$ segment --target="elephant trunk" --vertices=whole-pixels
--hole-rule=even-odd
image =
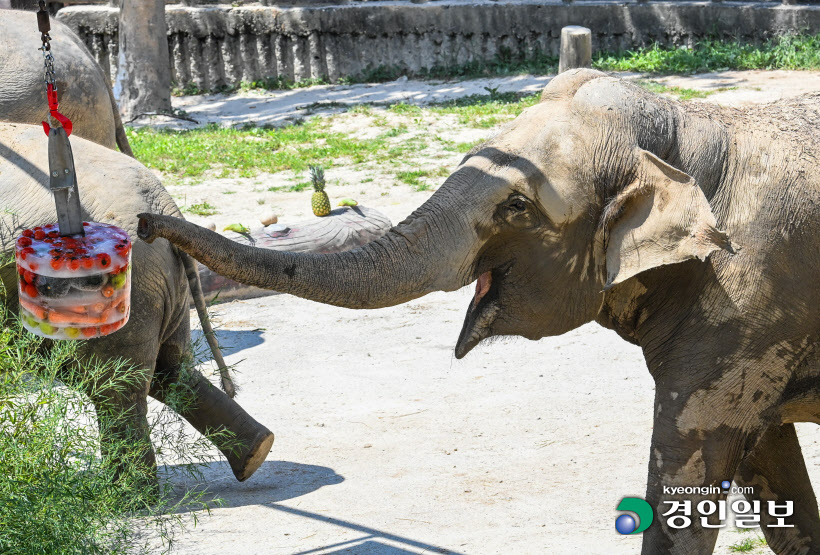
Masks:
[[[400,304],[436,290],[454,290],[472,281],[474,252],[478,243],[475,230],[467,214],[455,215],[458,199],[453,199],[454,191],[441,189],[411,216],[379,239],[354,250],[331,254],[290,253],[239,244],[213,232],[174,217],[140,213],[138,235],[149,242],[158,237],[167,239],[219,274],[245,284],[286,293],[327,304],[351,308],[378,308]]]

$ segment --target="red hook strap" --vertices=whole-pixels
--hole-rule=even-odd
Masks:
[[[59,121],[66,132],[67,136],[71,134],[73,127],[72,121],[58,111],[58,103],[57,92],[54,88],[54,84],[50,83],[47,86],[47,96],[50,114],[58,121]],[[42,124],[46,135],[49,135],[50,127],[46,121],[43,121]]]

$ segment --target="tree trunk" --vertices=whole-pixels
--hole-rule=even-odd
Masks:
[[[119,52],[118,69],[115,81],[114,92],[124,121],[126,122],[144,113],[171,112],[169,58],[165,17],[164,12],[165,4],[164,0],[122,0],[120,4],[119,27]]]

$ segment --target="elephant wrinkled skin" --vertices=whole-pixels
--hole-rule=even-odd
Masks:
[[[109,404],[133,412],[126,428],[115,432],[136,436],[144,447],[143,459],[149,471],[155,471],[155,459],[146,428],[147,393],[163,402],[170,387],[182,378],[178,370],[190,349],[188,298],[189,287],[206,338],[223,375],[222,384],[232,396],[234,389],[210,326],[195,263],[189,257],[165,244],[150,249],[136,241],[133,252],[132,320],[118,333],[86,343],[83,356],[97,356],[104,360],[122,358],[148,371],[145,382],[116,398],[91,398],[96,405]],[[69,28],[52,18],[51,34],[61,112],[71,119],[75,128],[71,139],[85,219],[117,224],[134,236],[132,215],[146,209],[182,218],[178,208],[156,178],[139,164],[81,139],[88,139],[111,150],[118,146],[123,153],[132,156],[107,77],[79,38]],[[0,121],[38,126],[0,124],[0,210],[0,247],[8,254],[19,230],[55,221],[53,198],[48,190],[47,141],[40,124],[47,114],[40,36],[35,13],[0,9],[0,117]],[[238,480],[246,480],[263,462],[273,443],[273,434],[198,373],[184,376],[195,398],[182,414],[200,433],[225,429],[235,434],[237,445],[223,451]],[[2,278],[8,297],[4,302],[17,303],[14,265],[2,269]]]
[[[51,46],[53,51],[60,111],[74,123],[74,136],[79,136],[112,149],[118,146],[123,153],[133,156],[114,99],[109,80],[79,37],[68,27],[51,17]],[[38,50],[42,45],[35,12],[0,9],[0,117],[0,121],[37,124],[46,118],[48,110],[44,80],[43,56]]]
[[[95,404],[108,403],[129,411],[128,429],[121,432],[140,439],[144,449],[143,460],[150,470],[156,466],[148,432],[146,394],[163,401],[171,386],[184,376],[195,395],[192,403],[180,413],[201,433],[226,429],[235,434],[237,446],[223,451],[237,479],[245,480],[262,464],[273,443],[273,434],[249,415],[234,401],[195,371],[180,375],[183,360],[190,352],[189,283],[180,253],[166,241],[149,245],[136,239],[135,214],[145,210],[181,218],[179,210],[171,197],[152,173],[132,158],[78,137],[71,137],[81,195],[83,219],[113,224],[125,229],[133,239],[131,313],[129,322],[116,333],[84,343],[81,355],[105,360],[120,358],[148,371],[144,382],[115,398],[91,398]],[[0,246],[5,254],[13,251],[14,243],[21,230],[55,220],[54,203],[48,184],[47,138],[40,126],[0,123],[0,221]],[[13,262],[0,270],[7,297],[4,302],[17,304],[16,270]]]
[[[817,350],[820,327],[820,177],[817,170],[820,130],[820,94],[746,110],[672,101],[594,70],[572,70],[557,77],[544,89],[542,100],[467,155],[459,167],[424,205],[378,241],[348,252],[331,255],[278,253],[239,245],[195,225],[164,216],[140,214],[139,234],[144,240],[165,237],[215,271],[242,282],[340,306],[374,308],[397,304],[436,290],[454,290],[476,279],[476,292],[456,346],[456,357],[463,357],[484,338],[515,334],[531,339],[557,335],[594,320],[641,347],[657,388],[646,498],[658,516],[670,508],[664,503],[688,498],[664,493],[664,486],[715,486],[728,479],[755,488],[749,499],[794,502],[793,528],[768,528],[771,518],[762,510],[762,529],[776,554],[820,553],[820,519],[793,422],[820,422],[820,361]],[[642,534],[644,555],[711,553],[719,530],[702,526],[697,517],[688,528],[674,529],[661,517]],[[692,500],[718,500],[715,494]]]

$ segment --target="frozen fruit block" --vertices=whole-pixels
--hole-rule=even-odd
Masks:
[[[19,295],[23,325],[32,333],[53,339],[88,339],[107,335],[120,329],[128,320],[130,312],[131,264],[131,243],[127,232],[115,226],[92,222],[84,222],[85,235],[61,236],[56,223],[23,231],[16,244],[16,257]]]

